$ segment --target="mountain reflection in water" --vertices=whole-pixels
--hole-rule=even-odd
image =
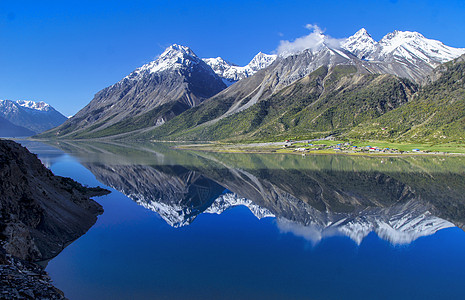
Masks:
[[[103,143],[75,143],[61,142],[53,145],[73,155],[103,183],[123,193],[138,204],[156,212],[172,227],[179,227],[191,224],[199,214],[206,213],[220,214],[229,208],[240,205],[246,206],[257,218],[276,217],[276,223],[280,231],[302,237],[315,244],[325,237],[344,234],[358,244],[371,232],[393,244],[407,244],[422,236],[431,235],[441,229],[456,226],[464,229],[465,211],[465,180],[463,170],[465,159],[461,157],[420,156],[400,157],[307,156],[303,157],[291,155],[207,153],[172,149],[163,145],[149,144],[138,146]]]

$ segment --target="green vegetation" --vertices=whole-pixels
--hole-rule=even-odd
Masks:
[[[416,94],[411,101],[395,110],[389,112],[372,122],[367,122],[356,127],[345,135],[350,138],[369,139],[373,139],[393,141],[413,141],[423,143],[436,143],[463,142],[465,137],[465,62],[448,62],[433,75],[439,77],[436,81],[426,85]]]
[[[274,143],[247,144],[229,143],[218,143],[190,145],[180,145],[178,148],[185,149],[220,152],[227,152],[232,153],[236,152],[247,153],[294,153],[325,154],[384,155],[417,154],[442,154],[446,153],[465,154],[465,144],[457,143],[431,144],[410,143],[404,142],[368,141],[357,141],[353,140],[349,141],[345,140],[323,140],[306,143],[293,143],[289,146],[278,145]],[[365,149],[361,149],[369,146],[380,150],[389,149],[385,151],[371,152]],[[305,148],[307,151],[295,151],[299,148]],[[344,146],[346,142],[350,146]],[[417,148],[419,151],[412,151]],[[343,146],[337,146],[341,143]],[[355,149],[351,148],[356,145]]]
[[[235,141],[280,140],[291,135],[295,138],[314,138],[343,132],[362,122],[373,119],[407,102],[410,95],[416,91],[416,86],[409,81],[389,75],[378,75],[358,74],[356,68],[352,66],[337,66],[330,70],[326,67],[322,67],[283,90],[241,112],[230,115],[213,123],[205,122],[218,117],[225,112],[232,102],[219,99],[206,103],[195,110],[189,110],[166,124],[152,131],[145,136],[153,139],[186,140],[222,140]],[[219,110],[212,110],[218,106],[220,101],[225,108]]]

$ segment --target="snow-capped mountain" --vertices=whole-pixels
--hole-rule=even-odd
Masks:
[[[23,133],[27,135],[36,134],[60,125],[68,119],[57,111],[50,105],[42,101],[38,102],[21,100],[16,101],[6,100],[0,100],[0,117],[2,117],[14,125],[19,126],[28,130]]]
[[[242,79],[249,77],[253,75],[258,71],[267,67],[275,61],[277,56],[275,55],[270,55],[260,52],[245,66],[241,67],[231,63],[227,61],[220,57],[214,58],[209,58],[203,59],[215,72],[219,76],[220,76],[227,85],[230,85]]]
[[[128,194],[126,195],[138,204],[157,213],[166,223],[172,227],[177,228],[190,225],[195,219],[199,215],[203,213],[214,214],[221,214],[228,209],[239,206],[245,206],[259,219],[267,217],[275,217],[270,211],[255,204],[251,200],[239,197],[237,194],[231,193],[221,194],[209,207],[204,210],[201,210],[186,206],[174,203],[166,203],[160,199],[149,201],[147,199],[143,199],[140,195]]]
[[[98,92],[90,103],[56,130],[48,133],[48,136],[63,136],[84,137],[89,136],[98,137],[137,131],[158,126],[186,110],[199,104],[205,99],[215,95],[226,87],[218,75],[189,48],[181,45],[173,44],[154,60],[138,68],[118,82]]]
[[[432,235],[442,229],[450,228],[456,226],[448,221],[432,215],[427,207],[414,201],[405,204],[394,206],[390,208],[373,208],[353,214],[337,214],[329,212],[307,211],[308,214],[306,222],[297,222],[282,218],[277,219],[278,228],[285,233],[292,233],[297,236],[300,236],[316,244],[325,237],[340,235],[348,237],[359,245],[372,232],[376,233],[379,237],[395,245],[408,244],[421,237]]]
[[[346,40],[337,43],[330,39],[320,32],[314,34],[314,43],[286,52],[282,51],[279,56],[274,58],[273,63],[263,73],[254,75],[252,80],[244,80],[214,97],[224,99],[236,99],[229,110],[222,116],[212,121],[213,123],[227,116],[244,110],[258,102],[267,98],[311,73],[321,67],[331,68],[338,65],[354,66],[360,74],[390,74],[409,79],[415,82],[422,82],[432,71],[439,64],[455,58],[465,53],[465,49],[452,48],[444,45],[440,42],[427,39],[418,33],[396,31],[387,35],[379,42],[374,41],[365,29],[362,29]],[[229,69],[222,67],[224,75]]]
[[[250,64],[246,65],[253,71],[257,72],[258,71],[267,67],[276,60],[277,55],[275,55],[271,54],[271,55],[260,52],[248,63]]]
[[[24,107],[40,111],[49,111],[53,109],[50,105],[42,101],[38,102],[23,100],[19,100],[15,102],[20,106]]]
[[[199,66],[206,69],[206,71],[209,71],[205,65],[201,63],[202,60],[188,47],[176,44],[174,44],[165,49],[165,50],[157,59],[148,63],[137,69],[127,76],[126,75],[125,79],[136,80],[141,79],[145,75],[154,73],[158,72],[169,71],[174,71],[184,69],[193,69],[194,66]]]
[[[350,52],[356,56],[361,59],[365,59],[377,50],[377,43],[366,30],[367,29],[362,28],[352,36],[348,38],[341,44],[342,48]]]
[[[342,48],[347,50],[361,59],[372,61],[390,62],[397,61],[419,66],[425,64],[432,68],[436,67],[440,64],[454,59],[465,53],[465,48],[455,48],[444,45],[442,42],[426,38],[418,32],[402,31],[396,31],[389,33],[382,38],[379,42],[375,42],[366,30],[363,28],[355,34],[347,39],[341,44]]]
[[[275,217],[275,215],[268,210],[257,205],[250,200],[242,197],[234,193],[225,193],[218,197],[203,213],[217,214],[221,214],[225,211],[231,208],[238,206],[244,206],[248,208],[259,220],[266,217]]]

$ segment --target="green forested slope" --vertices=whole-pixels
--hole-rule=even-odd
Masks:
[[[213,122],[207,122],[220,116],[221,112],[227,111],[228,102],[222,102],[226,106],[220,110],[212,110],[211,107],[218,107],[222,99],[215,101],[208,101],[197,108],[189,110],[160,127],[146,134],[143,138],[162,139],[199,140],[266,140],[281,139],[288,136],[305,137],[316,137],[343,132],[362,122],[373,119],[407,102],[409,98],[416,90],[416,86],[410,81],[398,78],[392,75],[380,75],[360,74],[355,67],[342,65],[329,69],[323,66],[307,76],[270,97],[240,112],[225,117]],[[211,111],[218,112],[212,115]]]
[[[372,122],[367,122],[356,127],[346,135],[350,137],[364,139],[392,140],[426,142],[441,142],[462,141],[465,137],[465,56],[443,65],[432,74],[428,83],[422,87],[409,103],[385,114]]]

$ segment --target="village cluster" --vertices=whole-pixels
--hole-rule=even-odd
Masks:
[[[282,148],[291,149],[295,152],[299,152],[304,153],[312,151],[332,150],[336,152],[353,153],[380,153],[391,154],[414,153],[428,153],[428,151],[424,151],[419,149],[413,149],[410,151],[402,151],[398,149],[388,148],[379,148],[381,147],[366,145],[368,146],[358,146],[354,145],[350,142],[340,143],[331,145],[323,144],[314,144],[310,141],[306,142],[293,142],[289,140],[286,140]]]

